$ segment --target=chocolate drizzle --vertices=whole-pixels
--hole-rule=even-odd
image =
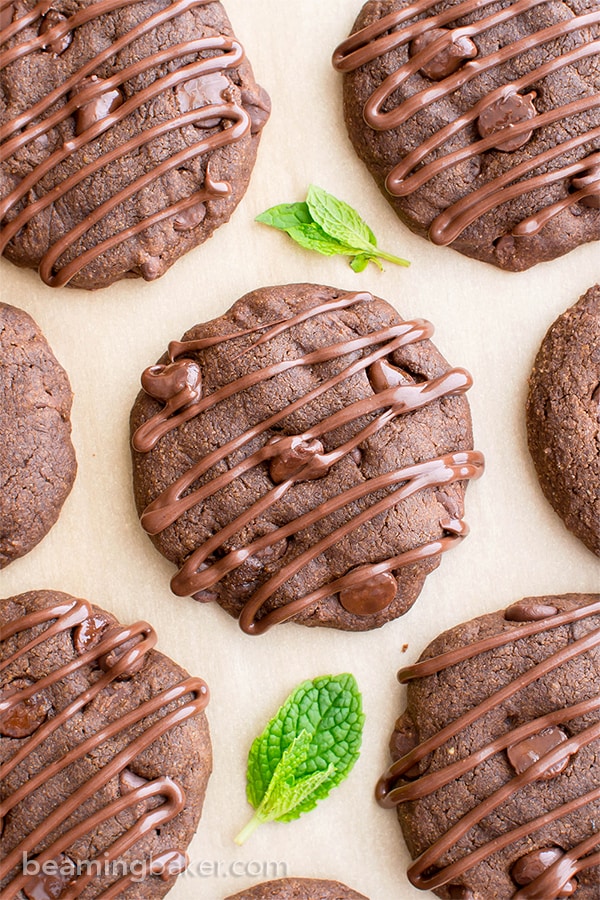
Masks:
[[[188,678],[152,697],[108,724],[100,731],[85,738],[45,769],[35,771],[0,804],[0,818],[29,797],[49,779],[90,754],[95,754],[105,742],[134,726],[137,736],[87,781],[79,786],[17,845],[8,852],[0,864],[0,882],[22,862],[24,855],[31,859],[39,847],[45,848],[34,857],[39,864],[54,860],[104,822],[153,798],[160,802],[141,807],[141,815],[102,853],[101,864],[113,862],[150,830],[170,821],[185,807],[185,794],[179,785],[166,776],[149,780],[137,778],[128,768],[138,755],[169,730],[201,712],[208,704],[208,689],[200,678]],[[26,656],[35,647],[61,633],[86,629],[86,633],[96,632],[93,639],[76,645],[77,656],[41,679],[8,696],[0,697],[0,717],[6,716],[70,674],[88,665],[100,665],[103,670],[97,680],[55,715],[38,724],[0,769],[1,778],[5,778],[25,761],[67,721],[97,697],[116,679],[132,677],[144,664],[148,651],[156,644],[156,633],[147,623],[141,622],[129,627],[113,627],[97,632],[98,616],[87,601],[68,598],[2,626],[2,641],[42,625],[46,627],[0,664],[0,671]],[[120,776],[122,788],[120,796],[60,834],[48,845],[48,837],[115,776]],[[22,890],[29,897],[57,896],[47,894],[42,872],[38,877],[20,872],[10,882],[1,896],[14,897]],[[173,848],[154,859],[147,873],[166,877],[184,869],[185,853]],[[60,898],[66,900],[79,896],[95,875],[94,866],[68,879]],[[119,897],[131,881],[130,876],[122,876],[101,895],[107,898]],[[177,706],[140,731],[139,723],[177,701]],[[103,659],[111,662],[102,666]]]
[[[61,256],[117,206],[125,203],[148,185],[191,160],[241,140],[255,128],[255,121],[239,102],[223,98],[230,83],[224,73],[237,67],[244,57],[242,45],[230,36],[218,35],[186,41],[151,54],[103,79],[93,74],[139,38],[196,7],[206,5],[211,0],[176,0],[135,26],[84,64],[47,96],[0,128],[0,161],[4,161],[72,116],[77,117],[73,138],[62,143],[17,184],[0,203],[0,218],[4,226],[0,233],[0,253],[29,221],[99,170],[150,144],[152,140],[192,124],[203,130],[221,126],[219,131],[201,135],[198,141],[170,156],[93,210],[49,249],[40,263],[40,276],[49,286],[64,286],[86,265],[115,246],[165,219],[172,219],[175,232],[187,230],[201,223],[205,214],[204,201],[222,198],[231,194],[230,183],[214,181],[207,169],[203,188],[81,252],[77,257],[61,264]],[[56,53],[68,53],[72,33],[80,26],[109,12],[137,4],[139,0],[100,0],[68,17],[51,10],[49,2],[42,2],[0,31],[0,43],[4,43],[34,21],[40,19],[39,35],[3,51],[0,64],[3,68],[24,56],[46,48]],[[180,115],[144,128],[128,141],[88,162],[45,194],[24,206],[23,201],[55,167],[148,103],[174,89],[178,92]],[[121,90],[124,84],[154,68],[166,72],[146,87],[129,96]],[[172,65],[179,59],[201,54],[205,56],[174,70]],[[150,279],[161,273],[145,272],[143,265],[139,270]]]
[[[515,775],[452,825],[448,831],[418,857],[408,871],[411,883],[424,890],[434,890],[456,879],[496,852],[600,799],[600,788],[596,788],[502,834],[448,865],[440,863],[446,852],[519,790],[535,781],[557,777],[580,750],[600,738],[600,722],[596,721],[572,736],[563,728],[567,723],[600,710],[600,695],[548,713],[518,726],[462,759],[413,780],[410,775],[418,763],[470,725],[540,678],[555,671],[571,660],[600,648],[600,627],[578,637],[504,686],[421,744],[413,743],[401,758],[397,759],[378,782],[376,793],[379,804],[387,808],[426,797],[463,775],[471,773],[496,754],[506,751]],[[600,835],[594,835],[566,852],[538,852],[520,860],[513,873],[517,885],[523,885],[514,895],[515,900],[555,900],[572,894],[578,872],[600,865]],[[398,679],[404,683],[434,675],[486,652],[562,626],[573,626],[578,622],[600,615],[600,600],[564,611],[554,610],[546,620],[535,615],[544,604],[536,603],[533,617],[524,624],[513,624],[514,619],[506,617],[507,628],[492,636],[424,660],[399,672]]]
[[[533,49],[600,24],[600,9],[567,19],[538,31],[484,56],[464,48],[461,60],[460,44],[543,4],[548,0],[516,0],[468,25],[454,27],[450,24],[492,4],[495,0],[463,0],[440,13],[417,18],[436,7],[430,0],[417,0],[353,34],[337,48],[332,58],[336,70],[349,73],[410,43],[410,55],[406,62],[386,77],[365,104],[364,119],[376,131],[394,130],[427,106],[446,97],[480,75]],[[386,188],[393,197],[408,196],[439,173],[496,147],[506,153],[521,147],[533,133],[568,117],[581,117],[600,107],[600,94],[591,94],[537,115],[531,90],[549,76],[581,60],[599,56],[600,40],[583,40],[578,46],[552,57],[513,81],[500,85],[405,156],[386,177]],[[595,169],[600,161],[600,153],[590,153],[573,163],[573,151],[585,154],[584,146],[600,140],[600,127],[592,128],[584,124],[580,133],[551,148],[542,140],[525,160],[448,207],[430,226],[429,237],[436,244],[450,244],[473,222],[502,203],[558,181],[565,185],[565,197],[517,225],[512,232],[515,236],[533,235],[558,213],[576,203],[597,207],[598,177]],[[390,107],[390,98],[405,82],[420,71],[435,83],[426,84],[397,106]],[[453,137],[472,128],[476,122],[483,137],[458,150],[443,152],[444,145]],[[554,170],[548,165],[563,153],[568,160]],[[543,165],[549,171],[533,177],[525,177]],[[576,191],[567,195],[570,178]],[[586,173],[588,180],[576,181]]]
[[[149,453],[164,435],[225,399],[294,368],[322,363],[362,350],[365,354],[278,412],[199,459],[147,506],[141,516],[142,525],[150,535],[163,531],[186,512],[255,467],[266,464],[274,486],[233,521],[225,525],[190,554],[170,584],[175,594],[182,596],[200,594],[205,600],[221,579],[244,563],[288,539],[354,502],[386,489],[386,495],[288,562],[250,597],[240,615],[240,627],[248,633],[257,634],[338,592],[357,615],[370,615],[393,601],[390,589],[394,576],[380,577],[394,570],[437,555],[459,542],[469,532],[465,522],[448,518],[440,523],[441,537],[388,559],[359,567],[305,595],[267,612],[262,608],[288,579],[342,538],[416,492],[430,487],[478,477],[483,470],[483,456],[475,451],[451,453],[367,479],[237,550],[223,551],[226,541],[278,502],[295,483],[325,476],[328,470],[399,415],[407,414],[445,397],[466,392],[473,382],[464,369],[451,369],[435,379],[415,382],[385,360],[396,349],[431,336],[433,329],[429,322],[417,320],[398,323],[371,334],[322,347],[297,358],[287,358],[246,374],[204,396],[176,398],[185,378],[172,379],[173,396],[160,396],[165,405],[136,429],[132,445],[137,452]],[[198,486],[193,485],[214,466],[279,424],[284,419],[358,372],[369,372],[375,386],[373,394],[331,415],[301,434],[266,438],[264,444],[236,464]],[[347,293],[284,319],[235,333],[170,344],[166,373],[176,366],[198,367],[191,354],[219,344],[265,332],[239,352],[239,357],[306,319],[373,300],[369,293]],[[340,427],[367,416],[371,419],[349,441],[325,453],[323,438]],[[370,604],[360,599],[372,581],[384,588]],[[141,384],[146,388],[153,367],[145,371]]]

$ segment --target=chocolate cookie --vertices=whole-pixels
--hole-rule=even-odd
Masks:
[[[226,900],[369,900],[363,895],[358,893],[338,882],[310,879],[286,878],[257,885],[226,898]]]
[[[40,542],[55,522],[75,480],[76,468],[75,454],[70,438],[71,430],[70,417],[72,394],[67,375],[56,359],[35,322],[22,310],[0,302],[0,569],[25,554]]]
[[[408,683],[406,710],[396,723],[390,746],[394,763],[378,784],[377,795],[382,806],[395,807],[413,862],[407,876],[416,887],[456,900],[555,900],[573,895],[577,900],[595,900],[600,894],[600,643],[600,593],[527,598],[501,611],[458,626],[441,635],[425,651],[417,664],[400,671],[399,680]]]
[[[164,273],[181,255],[206,240],[219,225],[228,220],[246,190],[255,158],[260,132],[270,112],[270,100],[258,85],[221,4],[212,0],[61,0],[51,1],[15,0],[3,5],[0,39],[3,61],[0,76],[0,122],[5,141],[0,158],[0,250],[17,265],[37,268],[44,282],[53,286],[72,285],[93,290],[124,277],[139,276],[152,281]]]
[[[0,886],[5,896],[42,900],[65,897],[148,900],[165,896],[187,864],[186,848],[196,829],[211,768],[211,747],[204,709],[208,700],[208,689],[200,678],[192,678],[169,658],[153,649],[157,633],[144,621],[125,628],[114,617],[86,601],[55,592],[39,590],[0,601],[2,688],[0,692],[0,760],[2,764],[1,814],[3,822]]]
[[[600,557],[600,285],[595,285],[576,304],[559,317],[546,334],[538,353],[530,379],[527,406],[527,426],[529,447],[544,494],[570,530]]]
[[[580,244],[600,238],[600,72],[596,63],[600,49],[600,8],[589,0],[443,0],[439,4],[406,0],[369,0],[362,9],[350,37],[334,52],[334,66],[344,74],[345,116],[350,138],[381,189],[407,227],[437,244],[450,245],[462,253],[515,272],[562,255]]]
[[[464,369],[451,369],[429,340],[434,328],[423,320],[404,322],[391,306],[367,293],[348,293],[319,285],[303,284],[258,289],[242,298],[224,316],[189,330],[156,365],[146,369],[131,418],[135,498],[143,525],[161,552],[181,568],[170,584],[176,594],[202,600],[216,599],[248,633],[258,633],[283,620],[355,630],[375,628],[407,611],[419,593],[426,575],[439,564],[441,552],[457,544],[468,531],[462,518],[465,481],[481,474],[482,455],[473,451],[469,407],[463,395],[472,383]]]

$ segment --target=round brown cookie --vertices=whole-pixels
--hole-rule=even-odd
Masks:
[[[600,813],[599,765],[600,743],[600,593],[526,598],[501,611],[462,624],[442,634],[425,650],[417,664],[400,671],[399,680],[408,683],[405,712],[398,719],[389,745],[394,763],[378,784],[377,795],[382,806],[395,807],[413,862],[407,874],[415,886],[449,900],[555,899],[573,896],[578,900],[596,900],[600,890],[600,859],[597,824]]]
[[[463,395],[472,382],[464,369],[452,369],[428,339],[434,328],[423,320],[404,322],[389,304],[366,293],[355,294],[317,285],[301,284],[258,289],[242,298],[224,316],[193,328],[141,377],[143,386],[132,411],[134,485],[137,508],[158,549],[181,568],[170,584],[176,594],[203,600],[216,599],[248,633],[258,633],[283,619],[350,630],[372,629],[406,612],[419,594],[426,575],[439,564],[440,553],[460,541],[468,529],[462,521],[465,480],[479,475],[483,466],[481,454],[473,452],[469,407]]]
[[[7,891],[6,896],[42,900],[67,896],[152,900],[165,896],[187,864],[186,849],[196,829],[211,768],[211,745],[204,709],[208,701],[208,689],[201,679],[191,677],[171,659],[152,649],[157,633],[144,621],[125,628],[111,615],[85,601],[57,592],[39,590],[0,601],[2,688],[0,692],[0,757],[3,772],[0,814],[3,818],[0,888]]]
[[[590,0],[444,0],[438,4],[397,0],[369,0],[360,12],[351,36],[334,52],[334,66],[344,73],[344,114],[351,141],[387,199],[408,227],[437,244],[449,245],[462,253],[515,272],[562,255],[580,244],[600,238],[600,73],[596,64],[600,47],[600,9]]]
[[[364,896],[338,882],[314,879],[296,878],[286,878],[257,885],[230,896],[225,900],[369,900]]]
[[[212,0],[61,0],[36,4],[35,0],[14,0],[3,7],[1,41],[4,68],[0,74],[0,121],[6,140],[0,155],[0,250],[17,265],[37,268],[45,283],[96,289],[124,277],[140,276],[151,281],[163,274],[181,255],[206,240],[219,225],[228,220],[247,188],[261,131],[271,109],[268,95],[257,84],[221,4]]]
[[[530,379],[527,406],[527,426],[529,447],[544,494],[569,529],[600,557],[600,284],[589,289],[579,301],[556,320],[547,333],[538,352]]]
[[[70,417],[72,394],[67,375],[56,359],[35,322],[22,310],[0,302],[0,569],[25,554],[40,542],[55,522],[74,482],[77,465],[70,437],[71,431]]]

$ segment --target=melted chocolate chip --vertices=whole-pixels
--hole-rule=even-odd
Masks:
[[[143,639],[139,636],[125,641],[107,653],[102,655],[99,659],[99,663],[102,669],[106,672],[110,670],[124,654],[133,649]],[[130,678],[142,669],[146,660],[146,654],[141,654],[138,658],[131,662],[126,670],[116,677],[116,680],[126,680]],[[106,632],[104,636],[106,638],[119,631],[117,627]]]
[[[593,166],[582,174],[572,178],[571,183],[572,188],[577,191],[587,188],[592,188],[592,192],[580,200],[579,203],[584,206],[595,209],[600,209],[600,166]]]
[[[450,884],[448,888],[450,900],[475,900],[475,896],[472,891],[467,887],[462,885]]]
[[[176,232],[181,232],[190,230],[200,224],[204,219],[206,215],[206,207],[204,202],[200,202],[180,212],[175,217],[173,223],[173,227]]]
[[[367,375],[372,388],[376,393],[380,393],[390,388],[401,385],[414,383],[414,379],[410,375],[400,368],[393,365],[383,358],[372,364],[367,371]]]
[[[98,644],[103,634],[109,626],[109,622],[103,615],[93,614],[92,616],[84,620],[80,625],[76,626],[73,632],[73,642],[76,652],[80,655]]]
[[[502,138],[494,145],[496,149],[507,152],[513,151],[525,145],[533,135],[533,129],[510,138],[510,126],[535,117],[537,113],[532,101],[536,96],[535,92],[525,95],[513,92],[498,100],[483,110],[478,119],[478,128],[480,135],[484,138],[494,133],[502,131]],[[508,132],[503,131],[508,127]]]
[[[104,80],[94,75],[87,78],[82,79],[73,92],[73,96],[92,85],[98,86],[99,92],[92,99],[85,103],[77,110],[76,129],[76,135],[80,135],[97,122],[105,118],[123,104],[123,96],[117,88],[102,91],[101,87]]]
[[[512,868],[511,875],[514,881],[519,885],[528,885],[564,855],[564,851],[558,847],[549,847],[534,851],[519,859]],[[564,883],[556,897],[563,898],[571,896],[576,890],[577,882],[574,878]]]
[[[165,269],[165,265],[161,257],[150,257],[141,263],[139,267],[139,272],[145,281],[154,281],[162,275]]]
[[[378,612],[388,607],[395,597],[398,589],[397,581],[391,573],[382,573],[369,577],[362,583],[342,590],[339,595],[340,603],[348,612],[360,616],[368,616]]]
[[[242,90],[241,97],[242,105],[249,115],[251,122],[251,134],[255,134],[261,131],[268,120],[271,112],[271,101],[269,96],[265,90],[261,87],[257,85],[257,92],[253,92],[246,90]]]
[[[357,466],[361,464],[362,458],[362,452],[357,446],[350,451],[349,455],[351,459]]]
[[[457,71],[464,61],[476,57],[478,52],[476,46],[469,37],[460,36],[450,42],[431,59],[421,67],[420,72],[431,80],[439,81]],[[415,38],[410,45],[410,56],[414,56],[445,35],[452,35],[451,29],[443,28],[432,28]]]
[[[223,104],[224,100],[224,92],[229,91],[231,86],[229,80],[221,73],[215,72],[191,79],[184,83],[177,86],[176,91],[177,100],[181,112],[187,112],[193,109],[199,109],[207,106]],[[209,119],[199,120],[196,124],[200,127],[209,128],[218,126],[222,118],[217,116]]]
[[[11,708],[0,714],[0,734],[7,737],[19,739],[32,735],[45,721],[51,708],[51,703],[44,691],[38,691],[31,697],[18,703]],[[36,683],[26,678],[18,678],[0,690],[0,699],[4,700],[18,692]]]
[[[148,781],[144,778],[125,767],[121,772],[119,776],[119,787],[121,795],[125,795],[140,787]]]
[[[551,726],[507,749],[508,758],[516,773],[520,774],[525,771],[551,750],[569,739],[561,729]],[[556,763],[539,776],[539,780],[549,780],[564,770],[569,762],[570,757],[567,753],[563,759]]]
[[[71,882],[76,871],[73,862],[61,853],[58,857],[43,864],[43,870],[31,877],[22,888],[28,900],[58,900]]]
[[[12,23],[15,10],[14,5],[11,3],[4,7],[0,11],[0,30],[3,30],[9,27]]]
[[[323,463],[321,457],[324,450],[322,443],[317,438],[307,442],[299,437],[294,437],[291,442],[286,444],[281,453],[273,458],[270,465],[270,476],[274,483],[280,483],[296,476],[303,470],[301,480],[311,480],[322,477],[328,471],[328,466]],[[282,438],[273,438],[269,443],[279,442]]]
[[[66,21],[68,17],[56,10],[52,8],[43,16],[39,30],[40,35],[46,34],[50,29],[59,24]],[[58,55],[62,53],[68,48],[72,41],[72,35],[70,31],[60,37],[50,41],[48,44],[43,44],[43,49]]]
[[[202,390],[202,376],[200,366],[192,360],[183,358],[166,365],[157,365],[147,368],[143,373],[141,379],[142,387],[148,395],[163,402],[167,402],[176,398],[181,394],[185,393],[189,394],[189,403],[200,398]],[[186,399],[182,396],[182,400]]]
[[[505,610],[504,617],[507,621],[522,622],[538,621],[558,614],[558,609],[554,606],[541,603],[529,598],[526,598],[511,605]]]

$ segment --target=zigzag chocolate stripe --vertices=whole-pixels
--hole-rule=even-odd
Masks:
[[[73,747],[63,756],[31,776],[0,804],[0,820],[52,777],[97,750],[107,741],[176,701],[186,700],[149,726],[86,782],[77,788],[16,846],[0,862],[0,882],[27,857],[32,860],[37,847],[46,845],[49,836],[114,777],[120,774],[123,784],[122,795],[60,835],[34,857],[39,866],[53,860],[69,861],[65,854],[69,847],[106,821],[150,798],[162,798],[160,805],[145,811],[97,860],[103,867],[110,864],[151,830],[171,821],[185,806],[185,794],[181,787],[166,776],[147,781],[135,775],[127,768],[143,750],[175,726],[200,713],[208,703],[208,688],[200,678],[188,678],[156,695]],[[22,686],[10,694],[10,686],[0,694],[0,732],[10,737],[29,737],[0,768],[0,777],[5,778],[68,720],[80,711],[115,680],[133,675],[143,667],[146,655],[156,642],[155,630],[144,621],[128,627],[110,627],[86,601],[65,598],[65,602],[43,608],[3,626],[2,641],[44,624],[49,626],[0,665],[2,671],[41,644],[58,634],[73,630],[73,642],[79,656],[33,684]],[[104,674],[52,718],[47,718],[48,709],[44,704],[44,691],[83,666],[95,663],[99,664]],[[57,896],[45,892],[43,869],[39,875],[22,872],[14,877],[0,894],[0,900],[14,900],[22,890],[29,897]],[[168,877],[184,870],[188,864],[185,852],[172,848],[151,861],[146,874]],[[64,877],[61,900],[70,900],[80,895],[96,874],[91,860],[87,871]],[[124,875],[111,885],[102,898],[118,897],[131,881],[131,875]]]
[[[148,452],[168,432],[229,397],[291,369],[321,363],[363,349],[367,353],[296,401],[202,458],[150,503],[140,518],[145,529],[153,535],[165,529],[186,512],[256,466],[267,463],[275,487],[190,554],[171,582],[172,591],[181,596],[198,594],[210,588],[252,556],[309,527],[351,503],[386,488],[394,490],[284,566],[247,601],[240,617],[240,627],[248,633],[259,634],[333,593],[347,592],[366,584],[383,588],[382,605],[388,605],[396,594],[391,570],[435,556],[456,544],[469,531],[463,521],[447,520],[442,525],[447,535],[392,558],[358,568],[308,594],[260,616],[261,609],[283,583],[344,536],[416,492],[432,486],[478,477],[484,467],[482,455],[473,451],[453,453],[368,479],[269,533],[209,564],[208,560],[226,541],[280,500],[295,483],[324,476],[332,466],[399,415],[403,415],[449,395],[466,392],[473,382],[464,369],[452,369],[437,378],[415,384],[382,360],[396,349],[431,336],[434,327],[422,320],[403,322],[358,338],[326,346],[297,358],[286,359],[249,373],[203,397],[200,364],[184,355],[259,332],[265,332],[251,346],[244,349],[239,356],[296,324],[322,314],[372,300],[369,293],[349,293],[286,319],[236,333],[170,344],[170,364],[147,368],[141,382],[147,393],[164,403],[164,407],[140,426],[133,436],[133,447],[140,452]],[[194,490],[189,489],[215,465],[304,406],[358,372],[368,370],[375,394],[338,411],[301,434],[271,440],[235,465]],[[325,454],[321,438],[343,425],[375,413],[371,421],[347,442]]]
[[[352,35],[338,47],[333,56],[333,64],[340,72],[349,72],[438,29],[444,29],[428,43],[424,42],[398,70],[387,76],[365,104],[364,119],[374,130],[383,131],[399,127],[420,110],[445,97],[485,72],[530,50],[600,23],[600,10],[557,23],[512,43],[485,57],[472,58],[478,51],[469,39],[543,4],[548,0],[519,0],[469,25],[445,29],[452,22],[492,4],[493,0],[465,0],[439,14],[404,24],[435,6],[429,0],[419,0]],[[427,157],[440,150],[447,141],[511,98],[525,110],[528,99],[520,93],[568,65],[600,54],[600,40],[593,40],[559,55],[511,82],[502,85],[484,97],[467,112],[441,128],[396,165],[386,178],[386,188],[392,196],[407,196],[441,172],[490,149],[515,149],[528,141],[533,131],[563,119],[590,112],[600,106],[600,94],[585,96],[539,115],[531,105],[526,118],[514,120],[461,149],[427,161]],[[429,237],[435,244],[450,244],[473,222],[493,208],[544,185],[573,178],[574,191],[567,197],[517,225],[513,231],[515,235],[534,234],[563,209],[578,202],[596,206],[600,192],[600,173],[598,153],[519,183],[515,181],[563,154],[600,138],[600,128],[582,131],[556,147],[542,151],[451,206],[434,220],[430,227]],[[471,48],[463,51],[464,64],[455,71],[455,66],[431,86],[419,91],[396,107],[383,111],[394,92],[412,76],[436,62],[467,40]],[[502,148],[503,139],[515,144]]]
[[[73,115],[77,116],[76,136],[59,147],[45,160],[34,168],[0,203],[0,218],[5,223],[0,235],[0,254],[17,233],[34,217],[96,172],[130,152],[147,145],[154,139],[189,124],[202,128],[211,128],[220,123],[224,126],[221,130],[174,154],[95,209],[51,247],[40,262],[40,274],[43,281],[52,286],[64,286],[85,266],[106,251],[163,220],[175,217],[175,230],[183,231],[194,226],[194,210],[207,200],[231,195],[231,184],[213,181],[207,168],[204,187],[187,198],[179,201],[98,243],[67,264],[60,266],[60,258],[74,243],[101,221],[103,217],[157,179],[192,159],[241,140],[252,129],[249,113],[235,102],[223,102],[216,86],[208,105],[184,111],[173,119],[147,128],[125,143],[84,165],[75,173],[38,199],[23,207],[9,223],[6,218],[55,167],[153,99],[177,86],[205,76],[223,77],[223,73],[238,66],[245,55],[241,43],[227,36],[215,36],[183,42],[146,57],[105,79],[99,79],[93,74],[104,63],[144,34],[196,7],[206,5],[213,0],[176,0],[171,5],[142,21],[103,50],[39,102],[0,128],[0,159],[5,160]],[[77,27],[112,11],[134,5],[140,0],[100,0],[68,18],[62,15],[57,23],[34,38],[3,51],[0,66],[4,68],[25,55],[55,46],[68,38]],[[126,100],[120,90],[124,83],[157,66],[167,66],[178,59],[195,53],[218,53],[170,72]],[[42,21],[50,6],[49,0],[44,1],[0,31],[0,45],[32,23]],[[2,0],[0,8],[3,13],[12,10],[12,3]],[[68,94],[71,98],[56,110],[55,104]],[[224,78],[221,90],[228,85]]]
[[[393,763],[378,783],[376,793],[379,804],[387,808],[426,797],[479,766],[499,752],[518,748],[549,730],[559,738],[535,748],[534,763],[518,770],[514,777],[466,814],[415,860],[408,872],[411,883],[424,890],[434,890],[464,874],[476,865],[523,837],[600,799],[600,787],[588,792],[494,838],[451,864],[441,867],[440,862],[448,850],[517,791],[539,779],[552,777],[560,773],[579,750],[600,738],[600,723],[596,722],[570,738],[558,732],[558,727],[600,709],[600,697],[596,696],[536,718],[501,736],[464,758],[441,769],[409,781],[403,778],[416,764],[474,722],[540,678],[554,671],[569,661],[600,647],[600,628],[596,628],[534,665],[524,674],[496,692]],[[560,627],[600,615],[600,600],[562,613],[555,607],[540,607],[531,599],[507,608],[505,618],[509,621],[534,620],[431,658],[399,671],[398,678],[403,683],[433,675],[494,649]],[[556,900],[577,873],[600,864],[600,835],[595,835],[563,854],[557,854],[533,879],[513,895],[520,900]]]

